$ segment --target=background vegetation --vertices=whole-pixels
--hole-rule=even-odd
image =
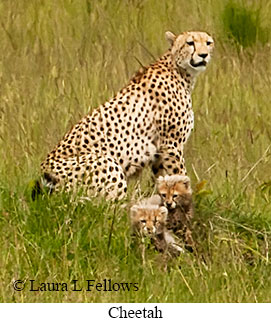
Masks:
[[[271,116],[270,111],[271,93],[271,50],[268,36],[271,29],[271,1],[177,0],[160,1],[150,0],[81,1],[63,0],[0,1],[0,143],[1,147],[0,170],[0,301],[5,302],[227,302],[269,302],[271,298],[271,272],[269,247],[271,243]],[[195,239],[200,243],[200,252],[205,261],[188,253],[171,262],[165,272],[160,256],[151,248],[146,248],[144,263],[140,251],[131,239],[125,202],[115,205],[96,199],[88,201],[62,194],[32,202],[27,188],[29,182],[39,176],[39,165],[46,155],[70,127],[84,115],[103,102],[124,86],[139,67],[138,60],[146,66],[167,49],[164,33],[167,29],[177,33],[188,30],[205,30],[215,37],[216,47],[212,63],[206,72],[199,77],[193,96],[195,128],[187,145],[186,154],[187,167],[192,180],[195,193],[196,213],[194,225]],[[29,292],[29,284],[23,292],[14,292],[12,286],[13,279],[34,279],[38,282],[69,282],[73,279],[101,281],[106,278],[116,282],[139,282],[139,291],[123,292]],[[141,184],[143,194],[150,193],[150,182],[147,171]]]

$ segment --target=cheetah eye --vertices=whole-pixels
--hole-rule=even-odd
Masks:
[[[194,41],[188,41],[186,42],[189,46],[193,46],[194,45]]]
[[[141,223],[146,224],[146,220],[142,219],[141,222]]]
[[[178,196],[178,194],[173,194],[173,198],[176,199]]]
[[[164,200],[166,198],[166,194],[162,193],[161,195]]]
[[[208,41],[206,42],[207,46],[211,45],[213,43],[210,41]]]

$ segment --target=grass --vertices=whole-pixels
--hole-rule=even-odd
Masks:
[[[227,33],[229,38],[234,40],[238,45],[244,47],[248,47],[253,46],[257,41],[265,45],[268,41],[269,32],[267,29],[263,29],[261,25],[261,20],[262,16],[260,8],[256,9],[246,8],[246,6],[237,3],[232,1],[229,1],[224,10],[222,18],[226,33]]]
[[[269,302],[271,297],[269,247],[271,242],[270,129],[271,118],[270,113],[270,45],[255,41],[248,48],[232,46],[221,22],[227,4],[223,1],[160,1],[149,0],[103,1],[22,1],[17,3],[2,1],[0,5],[0,79],[0,117],[0,145],[1,149],[0,170],[0,281],[0,301],[5,302]],[[212,63],[206,72],[199,77],[193,96],[195,119],[195,129],[186,147],[187,168],[194,187],[196,212],[194,224],[195,239],[200,242],[200,251],[206,262],[188,254],[170,262],[165,273],[161,257],[151,248],[146,248],[145,262],[131,237],[125,201],[116,205],[97,199],[86,201],[77,196],[62,194],[31,201],[27,184],[39,175],[39,164],[68,129],[85,114],[118,91],[139,67],[138,60],[146,65],[168,48],[163,34],[167,29],[177,33],[186,30],[206,30],[215,37],[216,47]],[[76,291],[58,292],[29,291],[29,279],[35,279],[37,283],[48,282],[70,282],[76,278],[82,285],[86,280],[95,279],[98,283],[108,278],[115,282],[137,282],[139,291],[121,292]],[[268,1],[263,0],[259,3],[264,10],[259,12],[261,30],[270,30],[271,7]],[[146,194],[151,191],[148,169],[141,180],[142,191]],[[26,280],[26,289],[16,293],[11,286],[14,279]]]

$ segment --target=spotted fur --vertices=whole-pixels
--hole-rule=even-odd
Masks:
[[[210,60],[213,48],[213,40],[209,35],[203,32],[186,32],[177,36],[167,31],[166,36],[170,43],[171,47],[165,54],[150,66],[142,68],[131,80],[128,85],[121,90],[111,99],[87,115],[72,128],[49,154],[41,166],[45,179],[51,179],[51,183],[47,180],[42,184],[50,186],[53,182],[55,191],[65,187],[67,191],[83,187],[89,196],[100,194],[106,195],[109,199],[120,199],[124,197],[127,189],[127,181],[129,177],[137,173],[147,165],[151,165],[155,176],[170,174],[186,174],[183,149],[193,128],[194,118],[192,109],[191,94],[197,74],[205,69]]]
[[[144,202],[139,204],[133,205],[130,211],[130,216],[131,220],[132,228],[135,233],[141,237],[149,237],[157,250],[164,253],[168,252],[172,255],[176,256],[180,254],[183,250],[176,242],[174,238],[170,232],[166,228],[166,224],[168,211],[166,207],[157,205],[149,204],[145,204]]]
[[[168,211],[167,223],[166,226],[168,230],[172,230],[175,234],[183,239],[188,250],[193,251],[195,245],[194,241],[192,237],[191,228],[191,220],[193,216],[192,193],[190,181],[189,176],[175,175],[170,176],[166,175],[165,177],[159,177],[157,181],[157,189],[161,200],[160,205],[163,205],[167,207]]]

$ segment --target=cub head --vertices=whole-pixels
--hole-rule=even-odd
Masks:
[[[204,32],[185,32],[177,36],[168,30],[166,33],[166,39],[170,42],[171,46],[171,50],[173,62],[178,69],[182,69],[193,75],[195,75],[205,70],[211,58],[214,46],[214,42],[211,36]]]
[[[133,228],[137,230],[140,233],[144,235],[149,235],[153,236],[162,232],[165,226],[168,212],[167,208],[163,206],[159,207],[158,205],[133,205],[130,211],[130,215]]]
[[[188,176],[178,175],[167,175],[163,177],[161,176],[157,179],[158,192],[165,207],[169,209],[175,209],[179,205],[183,206],[183,205],[191,203],[192,191],[190,182],[190,178]]]

